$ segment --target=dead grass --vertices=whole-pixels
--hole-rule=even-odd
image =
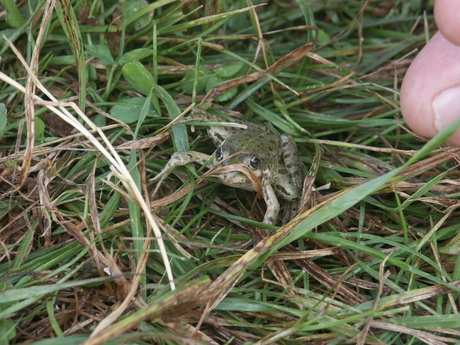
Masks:
[[[451,344],[460,341],[458,303],[460,285],[458,219],[459,149],[442,146],[449,134],[445,131],[429,142],[410,133],[399,112],[398,87],[416,49],[425,42],[421,9],[409,2],[367,1],[290,2],[274,1],[267,4],[236,2],[157,1],[150,4],[133,0],[122,3],[58,1],[45,4],[4,2],[9,16],[1,25],[2,73],[0,117],[1,153],[0,243],[1,247],[0,337],[2,344],[306,344]],[[222,186],[195,167],[176,169],[154,198],[152,180],[175,150],[197,150],[210,153],[215,149],[201,127],[187,126],[182,120],[197,108],[224,117],[269,124],[274,133],[293,135],[306,170],[300,215],[281,228],[262,224],[265,205],[256,195]]]

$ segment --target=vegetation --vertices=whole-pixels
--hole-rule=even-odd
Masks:
[[[0,260],[0,344],[448,344],[460,342],[458,303],[460,284],[458,205],[458,150],[443,144],[455,127],[449,128],[430,141],[415,136],[405,124],[399,111],[398,89],[410,61],[434,31],[431,1],[257,1],[99,0],[21,1],[5,0],[1,34],[0,135],[1,139]],[[152,180],[176,150],[195,150],[210,153],[215,149],[203,126],[189,126],[180,121],[198,110],[209,112],[229,120],[239,119],[268,124],[273,133],[293,135],[305,169],[302,205],[299,215],[286,225],[274,227],[262,223],[265,205],[255,194],[224,186],[212,178],[200,179],[205,170],[192,166],[176,169],[154,196]]]

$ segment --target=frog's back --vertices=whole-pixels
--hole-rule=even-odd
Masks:
[[[280,150],[280,138],[277,136],[269,132],[268,128],[261,127],[257,126],[258,127],[250,127],[247,129],[236,134],[232,135],[226,143],[234,148],[233,152],[241,151],[254,153],[259,156],[263,156],[268,153]]]

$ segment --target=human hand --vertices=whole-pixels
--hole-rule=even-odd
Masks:
[[[454,0],[436,0],[434,10],[435,20],[439,30],[414,59],[405,75],[401,88],[401,109],[404,117],[411,128],[418,134],[422,136],[432,137],[460,116],[460,1]],[[451,145],[460,146],[460,131],[457,131],[448,141]]]

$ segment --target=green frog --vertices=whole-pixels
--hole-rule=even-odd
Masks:
[[[297,151],[296,145],[292,137],[286,134],[280,137],[274,134],[265,125],[242,121],[235,121],[231,123],[225,123],[219,117],[207,114],[190,116],[185,122],[211,122],[207,131],[217,149],[212,156],[199,152],[193,151],[175,152],[165,167],[153,180],[157,185],[154,194],[165,179],[176,166],[183,166],[192,163],[199,163],[212,169],[222,167],[217,175],[213,173],[223,184],[233,187],[251,191],[261,189],[263,197],[267,207],[263,222],[267,224],[275,224],[280,210],[280,206],[277,196],[290,202],[284,221],[288,221],[293,215],[301,195],[302,183],[301,166]],[[246,169],[246,173],[242,172],[241,168]],[[262,188],[255,188],[258,184]]]

